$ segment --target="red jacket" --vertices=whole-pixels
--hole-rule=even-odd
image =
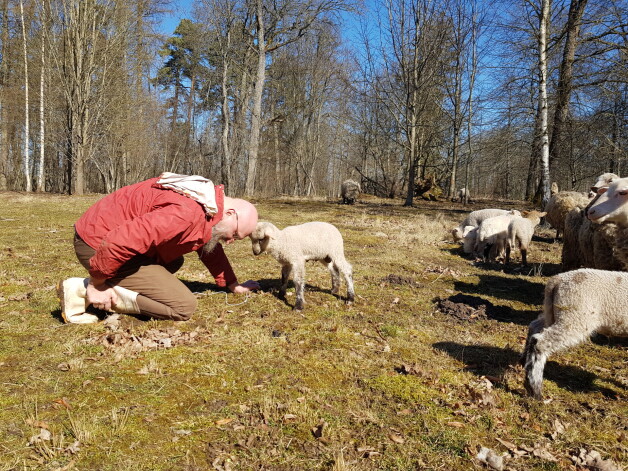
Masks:
[[[166,264],[191,251],[197,251],[199,257],[212,274],[219,286],[224,287],[238,281],[234,273],[221,244],[217,244],[212,253],[203,253],[203,246],[210,240],[213,226],[222,219],[224,203],[224,190],[222,185],[215,185],[218,213],[212,217],[207,215],[199,203],[174,191],[162,188],[156,184],[157,177],[124,187],[104,197],[87,210],[75,224],[76,233],[97,252],[90,260],[90,276],[97,278],[112,278],[123,264],[136,255],[143,254],[154,259],[156,264]]]

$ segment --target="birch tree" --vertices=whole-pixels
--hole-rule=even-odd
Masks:
[[[541,174],[541,195],[543,208],[545,206],[550,197],[550,180],[549,157],[548,105],[547,92],[547,76],[548,72],[547,55],[548,33],[550,18],[550,0],[541,0],[541,4],[538,43],[538,52],[539,94],[540,126]]]
[[[20,7],[21,27],[23,43],[24,78],[24,128],[23,151],[23,169],[25,181],[25,188],[27,192],[32,191],[30,152],[30,125],[29,127],[30,119],[29,110],[30,106],[29,97],[29,84],[28,61],[27,42],[24,11],[23,2],[24,1],[20,0]]]

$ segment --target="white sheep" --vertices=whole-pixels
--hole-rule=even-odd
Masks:
[[[508,237],[508,226],[513,219],[521,216],[520,211],[514,210],[507,213],[486,219],[479,226],[477,232],[475,248],[475,252],[480,255],[485,259],[488,255],[489,260],[495,260],[504,254],[507,245]]]
[[[546,217],[547,222],[554,228],[556,229],[556,238],[559,238],[564,232],[565,219],[568,212],[575,208],[583,208],[587,206],[589,202],[589,198],[586,194],[573,191],[559,191],[551,196],[545,207]]]
[[[596,223],[613,222],[617,224],[621,227],[628,227],[628,205],[624,204],[628,201],[628,178],[621,178],[614,181],[606,188],[599,188],[596,201],[589,206],[587,213],[587,217],[592,221]]]
[[[452,229],[451,233],[455,242],[462,240],[464,236],[463,233],[466,226],[470,226],[479,227],[482,221],[491,217],[511,213],[507,210],[501,209],[486,208],[484,209],[473,211],[467,215],[463,221],[457,227]]]
[[[343,204],[354,204],[358,198],[361,191],[361,188],[359,184],[353,180],[349,179],[344,181],[341,185],[341,195]]]
[[[506,248],[506,263],[509,263],[511,250],[518,245],[521,253],[522,261],[523,266],[527,264],[527,252],[533,236],[535,228],[540,222],[541,218],[545,216],[546,212],[540,212],[534,210],[530,211],[522,211],[522,217],[514,217],[508,225],[508,244]]]
[[[543,371],[548,357],[555,352],[577,345],[585,341],[594,333],[616,336],[628,336],[628,273],[590,269],[579,269],[554,276],[548,282],[545,288],[544,308],[541,316],[530,324],[524,352],[526,377],[525,382],[526,390],[536,398],[541,399]]]
[[[614,181],[615,181],[621,178],[613,173],[604,173],[598,177],[596,182],[591,186],[589,194],[588,193],[589,198],[593,198],[598,192],[601,188],[606,188]]]
[[[463,233],[463,249],[464,253],[469,254],[473,253],[476,241],[477,233],[477,227],[473,226],[465,226]]]
[[[256,228],[250,236],[254,255],[258,255],[265,252],[274,257],[281,265],[281,281],[280,296],[285,297],[289,277],[292,272],[296,295],[295,310],[302,310],[304,305],[305,269],[305,262],[310,260],[319,261],[327,266],[331,274],[332,286],[332,294],[338,295],[340,286],[340,272],[343,276],[347,285],[347,304],[351,304],[354,300],[354,289],[352,275],[352,267],[345,258],[342,236],[336,227],[331,224],[323,222],[310,222],[294,226],[289,226],[281,230],[269,222],[258,222]]]

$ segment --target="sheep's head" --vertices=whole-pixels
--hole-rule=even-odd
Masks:
[[[454,227],[456,228],[451,229],[450,233],[451,232],[454,242],[457,242],[463,239],[464,235],[462,230],[458,227]]]
[[[593,198],[597,194],[599,190],[603,188],[607,188],[613,182],[620,179],[620,177],[613,173],[605,173],[600,175],[597,180],[595,184],[591,188],[589,194],[589,198]]]
[[[523,211],[522,214],[523,217],[530,220],[535,224],[533,225],[537,225],[539,224],[542,217],[546,216],[547,212],[541,212],[534,210],[530,211]]]
[[[258,255],[267,250],[270,240],[276,238],[276,235],[279,229],[271,223],[262,221],[263,222],[258,222],[255,229],[249,236],[252,242],[252,250],[254,255]]]
[[[625,205],[628,200],[628,178],[622,178],[612,182],[607,188],[599,188],[597,199],[588,209],[587,216],[591,221],[596,223],[609,222],[614,222],[623,227],[628,226],[628,206]]]

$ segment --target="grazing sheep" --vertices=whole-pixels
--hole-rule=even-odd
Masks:
[[[594,333],[616,336],[628,336],[628,273],[590,269],[579,269],[554,276],[548,282],[545,288],[544,309],[542,315],[530,324],[524,352],[526,377],[525,378],[525,389],[537,399],[541,399],[543,372],[547,357],[560,350],[575,346],[585,341]]]
[[[270,222],[258,222],[256,228],[250,236],[254,255],[266,252],[275,258],[282,266],[280,296],[285,296],[289,277],[292,272],[296,295],[295,310],[302,310],[304,305],[305,269],[305,262],[311,260],[319,261],[327,266],[331,274],[332,284],[332,294],[338,295],[340,286],[340,272],[343,276],[347,285],[347,304],[351,304],[354,300],[354,289],[352,277],[352,267],[345,258],[342,236],[336,227],[328,223],[322,222],[311,222],[285,228],[280,230]]]
[[[481,223],[478,229],[476,239],[475,252],[482,255],[485,260],[488,254],[489,260],[495,260],[504,254],[507,245],[508,235],[508,226],[513,219],[521,216],[520,211],[514,210],[506,214],[486,219]]]
[[[361,191],[361,188],[359,184],[353,180],[349,179],[343,182],[341,186],[341,195],[343,204],[354,204],[358,198]]]
[[[451,233],[455,242],[462,240],[464,236],[463,233],[466,226],[471,226],[478,227],[482,221],[491,217],[512,213],[511,211],[500,209],[487,208],[470,212],[465,219],[460,223],[458,227],[452,229]]]
[[[522,258],[522,264],[527,266],[527,251],[533,236],[535,228],[540,222],[541,218],[545,216],[545,212],[534,211],[522,211],[522,217],[516,217],[512,219],[508,226],[508,243],[506,247],[506,258],[505,262],[509,264],[511,250],[515,248],[518,242]]]
[[[588,195],[590,199],[591,198],[595,197],[595,196],[601,188],[606,188],[614,181],[615,181],[621,178],[613,173],[604,173],[598,177],[596,183],[592,186]]]
[[[545,208],[547,222],[554,228],[556,229],[556,238],[559,238],[564,231],[565,222],[565,218],[568,212],[574,208],[583,208],[587,206],[589,202],[589,199],[586,194],[572,191],[561,191],[551,196]]]
[[[464,253],[469,254],[473,253],[476,241],[477,233],[477,227],[473,226],[465,226],[463,233],[463,249]]]

